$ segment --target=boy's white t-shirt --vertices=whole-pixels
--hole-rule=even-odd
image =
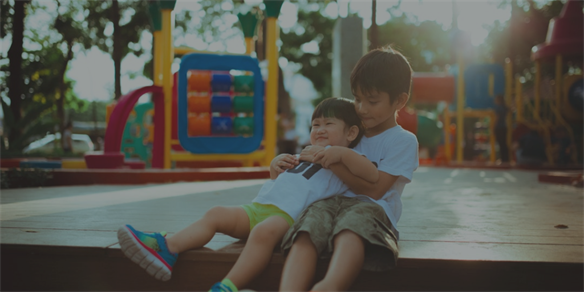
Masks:
[[[376,200],[364,195],[358,195],[349,190],[342,195],[350,197],[356,197],[362,200],[377,203],[384,209],[390,221],[396,230],[396,235],[399,239],[399,232],[397,229],[397,224],[400,218],[402,211],[401,195],[406,184],[412,180],[413,173],[417,168],[419,164],[418,153],[418,142],[415,135],[398,125],[372,137],[362,137],[360,143],[353,149],[367,156],[367,158],[376,164],[379,170],[398,177],[396,181],[381,199]]]
[[[321,164],[314,164],[303,160],[296,168],[288,170],[282,173],[274,180],[270,180],[263,185],[253,202],[264,204],[271,204],[276,206],[286,213],[292,218],[296,220],[302,211],[314,202],[323,199],[346,192],[348,188],[331,170],[322,168]]]

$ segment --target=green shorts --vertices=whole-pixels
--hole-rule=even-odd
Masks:
[[[357,234],[365,240],[365,261],[362,269],[372,271],[384,271],[396,266],[399,252],[397,239],[393,230],[395,230],[382,207],[375,203],[361,201],[357,199],[343,196],[336,196],[313,203],[301,213],[297,221],[288,231],[282,240],[282,250],[286,253],[290,250],[298,233],[307,231],[321,258],[330,258],[334,248],[333,240],[336,235],[344,230],[349,230]]]
[[[288,222],[289,226],[291,226],[294,224],[294,220],[287,213],[283,211],[275,205],[267,204],[262,204],[254,202],[253,203],[240,206],[244,209],[248,216],[250,221],[250,230],[252,230],[255,226],[271,216],[279,216],[283,218]]]

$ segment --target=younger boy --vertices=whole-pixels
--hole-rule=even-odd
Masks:
[[[284,266],[280,289],[286,291],[340,291],[348,289],[361,270],[383,271],[396,265],[398,254],[397,242],[399,235],[396,226],[402,211],[401,194],[406,184],[410,182],[414,171],[418,165],[418,144],[415,136],[396,124],[396,112],[405,105],[409,97],[412,71],[405,57],[391,48],[372,50],[359,60],[351,75],[351,87],[355,97],[354,105],[366,128],[365,135],[355,149],[363,153],[378,166],[379,178],[375,183],[368,182],[352,174],[349,168],[338,162],[353,154],[335,146],[324,150],[317,145],[305,147],[299,159],[312,161],[330,169],[350,187],[350,192],[313,203],[305,210],[283,239],[282,248],[289,253]],[[324,279],[312,285],[317,260],[319,256],[332,258]]]
[[[177,258],[177,253],[202,246],[209,242],[217,232],[241,239],[247,238],[247,242],[240,256],[226,278],[212,287],[211,291],[235,291],[246,284],[261,272],[268,264],[275,246],[304,209],[313,202],[349,190],[330,170],[324,169],[319,165],[308,162],[300,163],[290,155],[284,154],[273,160],[270,175],[272,180],[266,182],[252,203],[237,207],[215,207],[208,211],[201,219],[167,239],[161,233],[147,234],[136,230],[129,225],[121,227],[118,232],[119,243],[125,255],[144,268],[151,275],[163,281],[170,279],[173,265]],[[310,140],[312,145],[323,147],[354,147],[362,137],[364,129],[351,100],[336,98],[329,98],[320,103],[313,113]],[[378,180],[376,167],[364,156],[357,154],[339,158],[356,176],[366,181],[373,182]],[[283,167],[289,169],[284,172]]]

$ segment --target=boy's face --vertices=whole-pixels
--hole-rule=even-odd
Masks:
[[[310,139],[311,145],[315,145],[324,147],[329,145],[332,146],[341,146],[348,147],[351,142],[355,139],[356,135],[354,135],[354,129],[347,129],[345,122],[337,118],[331,117],[327,118],[322,117],[313,119],[311,128]]]
[[[396,101],[392,104],[388,93],[384,92],[373,91],[369,93],[362,93],[359,88],[355,92],[355,98],[354,102],[357,113],[362,120],[365,127],[367,136],[374,136],[392,127],[397,125],[395,117],[396,111],[403,107],[402,101]]]

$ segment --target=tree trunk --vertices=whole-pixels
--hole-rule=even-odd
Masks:
[[[373,50],[378,48],[379,47],[378,40],[378,27],[376,23],[376,11],[377,9],[376,0],[372,0],[372,23],[369,32],[370,33],[369,37],[370,41],[370,45],[369,50]]]
[[[63,148],[64,139],[65,120],[64,107],[64,103],[66,96],[66,88],[65,75],[67,70],[68,64],[73,58],[73,53],[72,49],[74,41],[72,40],[67,40],[67,54],[60,72],[59,85],[59,97],[56,101],[57,109],[57,114],[59,122],[60,128],[59,130],[61,134],[61,147]]]
[[[10,74],[9,79],[9,97],[11,101],[10,107],[14,122],[14,126],[10,129],[9,138],[10,142],[15,141],[21,134],[22,130],[16,126],[22,117],[21,111],[23,78],[22,73],[23,34],[24,28],[24,22],[26,5],[29,1],[15,1],[14,8],[12,38],[12,43],[8,52],[9,64],[9,70]]]
[[[113,34],[113,49],[112,58],[114,62],[114,66],[115,70],[114,74],[115,82],[115,98],[116,100],[120,98],[122,94],[121,91],[121,64],[122,58],[121,35],[121,31],[119,23],[120,19],[119,10],[119,4],[118,0],[112,0],[111,13],[112,20],[114,29]]]

